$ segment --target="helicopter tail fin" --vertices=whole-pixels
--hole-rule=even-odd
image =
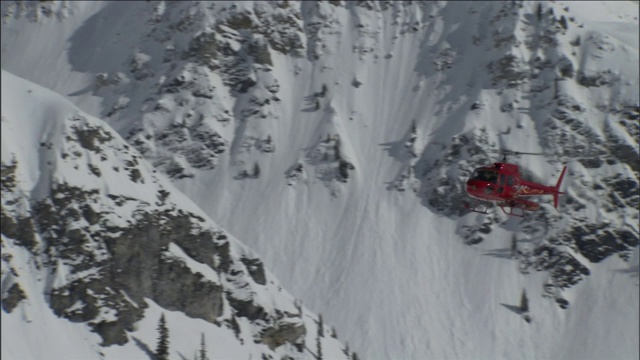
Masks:
[[[557,210],[558,205],[559,195],[565,193],[559,191],[561,184],[567,168],[568,167],[564,166],[560,176],[555,187],[554,188],[555,192],[553,194],[553,198],[554,206]]]

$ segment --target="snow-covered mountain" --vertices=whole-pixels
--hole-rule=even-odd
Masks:
[[[209,341],[210,358],[245,358],[256,357],[314,358],[318,345],[327,356],[348,358],[347,350],[331,334],[330,328],[318,327],[321,321],[284,290],[253,253],[223,230],[143,159],[141,155],[103,122],[79,110],[62,96],[2,71],[2,261],[2,357],[16,359],[40,359],[145,358],[154,352],[158,335],[155,329],[161,312],[167,313],[172,357],[190,358],[200,347],[201,338]]]
[[[76,106],[108,123],[137,151],[221,226],[253,249],[289,290],[314,312],[321,313],[363,358],[638,358],[639,162],[638,2],[393,2],[389,1],[267,2],[55,2],[2,2],[2,68],[67,96]],[[497,160],[500,148],[549,154],[538,158],[512,158],[531,180],[553,184],[564,164],[569,167],[559,213],[542,197],[543,210],[524,219],[508,217],[496,209],[487,216],[464,212],[464,182],[475,167]],[[517,314],[522,291],[528,293],[530,323]]]

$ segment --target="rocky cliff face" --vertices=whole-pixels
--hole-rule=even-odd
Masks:
[[[264,268],[262,261],[218,226],[153,170],[138,152],[102,123],[74,109],[61,98],[47,99],[47,91],[3,71],[3,87],[11,87],[14,92],[10,100],[3,98],[2,223],[2,302],[5,313],[11,313],[25,301],[46,301],[54,313],[73,322],[86,323],[102,337],[102,346],[121,345],[130,341],[129,333],[144,316],[149,299],[169,311],[179,311],[189,317],[205,320],[213,326],[228,328],[239,340],[246,334],[279,356],[303,356],[307,328],[300,303],[284,293],[276,281]],[[40,106],[56,109],[45,118],[29,118],[27,126],[16,126],[25,113],[20,101],[30,94]],[[43,135],[37,148],[19,152],[11,138],[26,139],[30,132]],[[12,253],[27,250],[38,273],[23,272],[24,264],[16,264]],[[43,294],[25,292],[24,281],[36,276],[43,289]],[[32,182],[29,171],[36,171],[36,181]]]
[[[633,84],[626,82],[620,71],[633,74],[633,70],[606,60],[620,58],[631,46],[600,32],[590,31],[571,15],[570,9],[547,3],[531,4],[517,1],[478,6],[464,6],[378,2],[333,2],[309,4],[285,1],[248,3],[220,7],[186,3],[163,6],[145,38],[143,53],[165,53],[144,63],[152,75],[143,84],[161,83],[146,102],[157,105],[143,106],[143,120],[127,136],[130,142],[173,178],[193,177],[192,169],[212,169],[219,154],[227,151],[237,179],[258,178],[264,156],[278,156],[275,150],[281,148],[266,124],[283,122],[278,67],[271,58],[306,58],[320,66],[334,55],[352,25],[358,31],[352,54],[364,65],[377,62],[383,27],[372,15],[393,13],[398,28],[395,38],[438,28],[437,17],[455,10],[466,15],[473,33],[453,32],[443,37],[419,60],[426,63],[419,70],[427,76],[440,76],[452,83],[463,83],[461,76],[472,75],[466,85],[470,94],[449,100],[434,114],[444,119],[447,128],[465,128],[465,124],[492,111],[505,123],[500,133],[491,133],[484,124],[440,140],[426,141],[414,123],[390,150],[404,166],[387,189],[412,190],[433,212],[456,219],[465,214],[463,203],[468,200],[463,185],[473,169],[496,160],[504,140],[527,131],[535,134],[550,166],[575,162],[580,163],[568,173],[572,180],[564,217],[547,207],[525,220],[515,231],[539,244],[525,250],[522,268],[531,263],[546,262],[540,269],[551,270],[553,282],[562,289],[573,285],[588,275],[587,265],[576,258],[575,253],[594,263],[616,253],[624,259],[639,244],[638,229],[630,219],[637,219],[638,189],[638,105]],[[320,129],[302,162],[293,163],[286,174],[289,184],[295,184],[309,166],[335,197],[347,191],[339,184],[347,182],[356,168],[351,159],[359,157],[339,145],[348,136],[336,127],[346,116],[331,106],[326,83],[305,98],[308,107],[302,111],[323,111]],[[498,214],[487,217],[482,231],[465,229],[460,232],[466,243],[477,244],[496,227],[505,227],[506,218]],[[625,220],[613,224],[608,220],[586,219],[584,199],[598,194],[598,210],[612,215],[622,211]],[[526,159],[514,159],[522,165],[525,176],[544,183],[552,180],[538,178],[526,169]],[[566,261],[547,261],[540,256],[551,249]],[[140,126],[153,116],[160,116],[167,125]],[[116,91],[126,93],[140,83],[132,82]],[[448,97],[464,90],[455,87],[444,94]],[[363,83],[355,76],[350,84],[356,89]],[[173,30],[189,41],[179,43]],[[112,115],[130,121],[131,114]],[[108,100],[113,92],[99,91]],[[133,78],[141,65],[131,69]],[[233,131],[223,129],[233,122]],[[617,174],[601,176],[599,171]],[[412,8],[420,15],[409,14]]]

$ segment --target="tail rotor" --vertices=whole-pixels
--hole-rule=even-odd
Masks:
[[[559,195],[564,194],[566,194],[564,192],[560,192],[559,190],[564,176],[567,168],[568,167],[564,166],[560,176],[554,188],[553,198],[554,206],[557,210],[558,206]]]

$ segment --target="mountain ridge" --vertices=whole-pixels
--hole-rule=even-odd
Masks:
[[[86,345],[105,347],[92,354],[91,358],[104,357],[110,346],[144,342],[137,327],[151,301],[154,313],[159,306],[169,311],[182,312],[184,317],[204,320],[210,328],[199,326],[209,336],[226,332],[235,335],[224,351],[234,357],[264,354],[299,357],[312,356],[305,347],[307,328],[315,329],[318,320],[282,289],[255,254],[218,227],[194,204],[176,190],[104,123],[85,114],[56,94],[20,79],[2,70],[2,87],[13,89],[10,94],[3,92],[2,226],[3,330],[17,333],[44,322],[32,312],[44,302],[55,315],[75,323],[83,323],[102,338],[100,342],[88,341]],[[31,353],[18,342],[3,344],[3,355],[19,357],[40,357],[37,350]],[[334,356],[347,357],[338,341],[328,337],[325,351]],[[5,328],[7,317],[14,319],[17,312],[29,320],[20,326],[12,320],[13,329]],[[187,345],[184,340],[174,344],[171,353],[184,350]],[[129,346],[130,357],[139,355]],[[63,353],[52,353],[47,356],[64,357]],[[243,345],[251,339],[252,345]]]

